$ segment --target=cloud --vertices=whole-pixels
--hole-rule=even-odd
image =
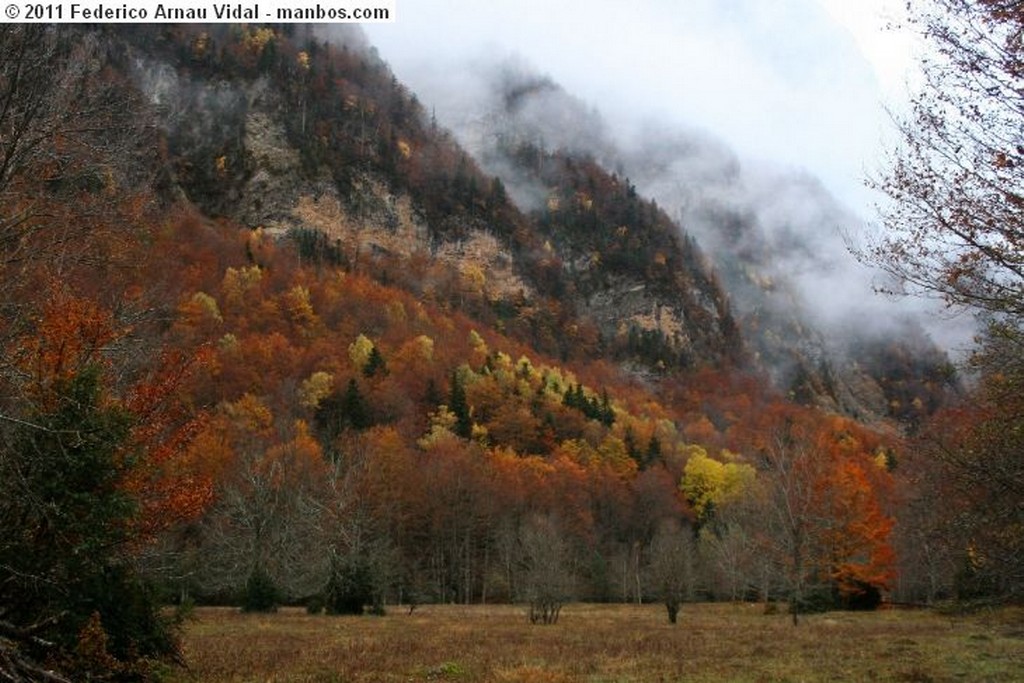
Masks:
[[[876,277],[848,254],[845,236],[860,234],[876,200],[863,185],[863,175],[880,165],[887,117],[879,81],[881,48],[868,50],[871,44],[869,24],[844,25],[834,0],[778,0],[770,4],[753,0],[642,0],[628,5],[608,0],[567,0],[563,2],[448,0],[404,6],[397,24],[367,26],[369,37],[397,73],[492,173],[502,175],[518,203],[530,209],[543,194],[494,153],[488,137],[501,129],[502,90],[518,79],[531,83],[514,108],[517,130],[532,130],[549,147],[589,151],[609,168],[629,175],[643,193],[656,199],[719,260],[742,254],[766,276],[791,281],[799,304],[820,324],[838,333],[858,319],[862,328],[894,329],[901,317],[921,318],[922,301],[891,302],[872,293]],[[932,323],[931,332],[945,344],[962,345],[970,338],[963,325]],[[723,222],[746,223],[747,229],[731,233],[740,244],[724,244]],[[892,0],[871,0],[871,8]]]
[[[807,170],[822,178],[834,193],[866,212],[870,202],[860,180],[866,166],[874,166],[873,151],[877,150],[883,123],[882,99],[872,65],[864,58],[851,32],[839,24],[814,0],[777,0],[769,4],[755,0],[646,0],[630,3],[607,0],[566,0],[556,3],[533,0],[493,0],[484,4],[468,0],[446,0],[403,5],[397,23],[366,26],[371,39],[402,80],[419,92],[432,71],[444,65],[452,79],[460,78],[452,63],[469,64],[482,54],[499,55],[514,53],[540,68],[584,101],[597,104],[613,125],[628,119],[651,118],[707,129],[749,158],[764,159]]]

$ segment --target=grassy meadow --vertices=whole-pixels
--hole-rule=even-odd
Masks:
[[[899,681],[923,683],[945,681],[1024,681],[1024,611],[1011,609],[954,617],[929,611],[884,610],[874,613],[833,613],[809,616],[795,629],[785,614],[765,615],[760,605],[734,604],[685,605],[677,625],[670,625],[658,605],[568,605],[556,626],[528,625],[522,608],[511,606],[421,606],[412,615],[397,607],[384,617],[313,617],[296,608],[269,615],[244,614],[228,608],[199,608],[185,630],[185,648],[190,670],[173,674],[172,682],[370,682],[446,681],[627,682],[686,681],[714,682]]]

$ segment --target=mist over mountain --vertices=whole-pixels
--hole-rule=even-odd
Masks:
[[[866,225],[809,173],[760,162],[748,162],[709,133],[647,119],[607,121],[597,107],[584,103],[520,57],[505,55],[454,67],[451,63],[435,70],[424,64],[416,74],[417,89],[439,119],[488,171],[502,178],[519,207],[527,212],[539,210],[549,190],[535,172],[516,160],[516,150],[528,145],[591,160],[628,180],[674,219],[682,233],[694,236],[718,271],[757,360],[770,372],[781,388],[804,394],[832,394],[825,403],[858,414],[885,412],[884,402],[873,388],[865,387],[859,353],[898,342],[911,354],[942,364],[943,351],[954,351],[970,337],[970,323],[952,324],[934,317],[935,309],[919,301],[899,300],[877,293],[899,288],[857,261],[850,249],[863,235]]]
[[[367,248],[379,254],[431,253],[457,267],[467,250],[496,237],[480,264],[489,273],[484,298],[517,302],[512,308],[528,312],[536,296],[558,299],[566,316],[583,315],[599,336],[598,346],[622,361],[644,357],[643,367],[697,366],[719,362],[722,349],[743,349],[755,369],[767,372],[776,388],[804,402],[872,420],[902,412],[904,388],[888,387],[891,367],[863,357],[899,346],[897,366],[946,367],[945,345],[937,348],[917,302],[897,302],[875,294],[876,276],[851,257],[847,238],[861,234],[862,223],[809,174],[748,162],[707,132],[646,120],[610,120],[519,57],[508,55],[432,70],[426,61],[394,119],[396,80],[374,84],[368,97],[350,88],[341,106],[353,114],[342,128],[363,161],[312,162],[319,153],[302,141],[305,126],[332,114],[297,94],[283,96],[257,81],[249,85],[174,73],[150,58],[138,59],[135,73],[160,112],[178,156],[177,182],[204,210],[283,232],[307,229],[310,219],[344,242],[355,260]],[[365,69],[386,69],[386,63],[357,28],[302,30],[362,61]],[[424,182],[420,170],[401,170],[415,141],[448,134],[484,171],[479,177],[457,149],[435,152],[425,168],[439,180]],[[387,208],[404,194],[389,176],[411,172],[410,213]],[[489,174],[502,180],[490,211],[473,208]],[[366,153],[371,124],[375,135],[391,135],[391,151]],[[547,348],[587,348],[552,335]],[[505,193],[522,215],[496,210]],[[188,160],[227,159],[224,169]],[[302,116],[282,118],[284,108],[298,106]],[[392,133],[383,132],[380,121],[389,115]],[[367,83],[346,82],[365,91]]]

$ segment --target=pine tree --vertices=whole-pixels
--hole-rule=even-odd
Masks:
[[[424,395],[424,403],[432,409],[436,408],[443,400],[443,396],[439,390],[433,378],[429,378]]]
[[[314,421],[318,437],[325,449],[330,451],[336,439],[348,429],[361,430],[367,429],[373,425],[372,413],[368,404],[361,392],[355,378],[351,378],[347,384],[344,393],[340,394],[336,392],[321,401],[315,413]]]
[[[0,488],[5,494],[0,504],[0,607],[4,622],[21,626],[43,624],[38,635],[71,652],[85,624],[98,618],[110,655],[125,663],[142,656],[157,657],[176,653],[177,646],[171,622],[162,617],[156,599],[127,558],[130,525],[137,513],[137,505],[119,485],[128,470],[138,461],[129,444],[134,417],[121,406],[105,399],[104,381],[96,366],[89,366],[73,377],[56,381],[52,406],[31,416],[0,437]],[[7,654],[0,647],[0,660]]]
[[[342,402],[342,424],[357,430],[364,430],[373,425],[368,404],[359,389],[358,383],[353,377],[348,383]]]
[[[627,427],[623,436],[623,440],[628,456],[637,462],[641,462],[640,453],[632,427]]]
[[[279,591],[271,576],[260,566],[255,566],[250,574],[246,582],[243,599],[242,610],[246,612],[257,612],[268,613],[277,611],[279,599]]]
[[[364,377],[369,378],[376,376],[383,376],[387,374],[387,370],[386,363],[377,346],[374,345],[362,370]]]
[[[468,402],[463,385],[458,378],[454,371],[451,378],[451,386],[448,409],[456,416],[455,433],[459,436],[465,438],[470,438],[472,431],[472,422]]]
[[[614,411],[611,405],[607,389],[603,389],[602,392],[601,402],[599,416],[599,421],[607,427],[609,427],[614,423],[615,417]]]
[[[646,467],[652,465],[661,459],[661,447],[659,439],[655,436],[653,434],[648,443],[648,445],[642,465]]]

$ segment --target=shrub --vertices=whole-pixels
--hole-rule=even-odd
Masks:
[[[305,605],[307,614],[314,615],[322,614],[325,609],[325,600],[323,595],[315,595],[308,598]]]
[[[279,592],[275,583],[268,573],[260,566],[256,566],[248,577],[243,598],[242,610],[246,612],[276,612],[279,604]]]
[[[324,601],[327,613],[335,615],[360,615],[364,613],[365,605],[374,603],[370,567],[361,557],[349,556],[342,558],[336,558],[332,563],[332,572],[324,591]]]
[[[840,604],[843,609],[857,611],[871,611],[875,610],[880,606],[882,599],[881,592],[878,587],[872,584],[860,581],[856,581],[852,590],[847,589],[840,595]]]
[[[789,609],[791,614],[796,610],[798,614],[809,614],[822,613],[833,609],[837,606],[836,599],[830,586],[812,586],[806,590],[799,601],[790,600]]]

